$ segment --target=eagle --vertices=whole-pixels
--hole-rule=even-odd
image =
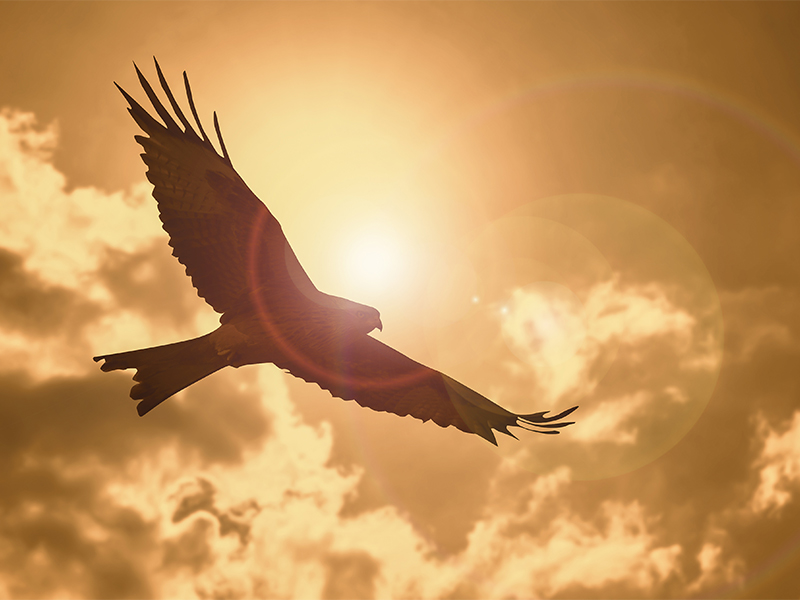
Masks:
[[[161,123],[115,83],[129,105],[128,112],[147,136],[134,136],[145,151],[141,154],[169,243],[200,296],[221,316],[219,328],[203,336],[166,345],[93,357],[95,362],[103,361],[102,371],[136,369],[130,394],[141,417],[181,390],[227,366],[272,363],[291,374],[330,392],[334,396],[374,410],[412,417],[478,435],[496,445],[495,430],[516,438],[508,427],[516,427],[546,434],[557,434],[577,406],[548,417],[548,411],[516,415],[441,372],[421,364],[369,335],[375,329],[382,331],[381,315],[375,308],[319,291],[302,267],[275,217],[247,186],[232,164],[214,111],[213,121],[221,153],[217,152],[199,120],[186,72],[182,75],[195,129],[176,101],[155,57],[157,77],[175,116],[169,112],[134,62],[138,78]]]

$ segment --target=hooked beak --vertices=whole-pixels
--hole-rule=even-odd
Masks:
[[[379,318],[376,327],[378,330],[382,332],[382,327],[383,329],[382,323]]]

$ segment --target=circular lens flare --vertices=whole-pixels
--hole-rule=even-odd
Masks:
[[[427,334],[438,368],[511,411],[521,414],[581,406],[571,417],[576,422],[557,436],[519,435],[519,442],[499,436],[499,452],[509,464],[540,473],[566,466],[574,479],[596,479],[618,475],[648,464],[679,442],[699,418],[713,392],[721,362],[723,335],[721,312],[715,286],[701,259],[683,236],[658,216],[631,203],[600,195],[582,194],[547,198],[524,205],[488,225],[451,267],[452,277],[439,277],[432,287],[439,301],[432,302]]]

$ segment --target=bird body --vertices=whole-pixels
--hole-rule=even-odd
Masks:
[[[314,383],[338,397],[378,411],[410,416],[479,435],[496,445],[493,429],[511,435],[510,425],[552,435],[571,423],[563,421],[577,406],[550,417],[542,413],[515,415],[446,375],[417,362],[368,335],[383,326],[377,309],[319,291],[306,274],[274,216],[247,186],[233,168],[214,113],[214,123],[222,154],[218,154],[199,121],[185,72],[184,81],[188,100],[199,134],[181,111],[156,61],[158,78],[181,127],[165,107],[137,67],[140,82],[163,125],[117,85],[130,105],[129,112],[148,137],[134,136],[145,151],[142,155],[164,227],[175,255],[184,267],[199,295],[221,315],[219,328],[205,336],[162,346],[94,357],[103,362],[102,371],[136,368],[131,397],[140,401],[136,409],[141,416],[182,389],[226,366],[271,363],[308,382]]]

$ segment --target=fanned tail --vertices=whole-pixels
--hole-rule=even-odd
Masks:
[[[138,383],[132,387],[130,394],[131,398],[142,401],[137,405],[137,412],[141,417],[159,404],[179,391],[222,368],[227,364],[225,358],[217,353],[209,334],[198,338],[161,346],[113,354],[97,356],[92,359],[96,362],[103,360],[101,371],[106,371],[134,368],[138,370],[132,379]]]

